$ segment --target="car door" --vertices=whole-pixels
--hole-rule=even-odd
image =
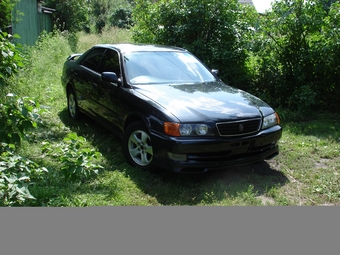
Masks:
[[[122,130],[124,112],[128,109],[125,103],[121,100],[122,93],[124,89],[121,84],[109,82],[105,82],[101,80],[98,85],[97,90],[98,101],[100,109],[99,112],[103,122],[107,125],[112,129],[116,129],[118,131]],[[108,72],[114,72],[120,80],[122,78],[121,74],[122,74],[120,65],[119,56],[118,52],[112,49],[107,49],[104,54],[101,60],[98,70],[99,73]]]
[[[98,86],[101,80],[101,76],[98,70],[100,62],[104,53],[106,49],[104,48],[95,48],[87,54],[80,64],[78,69],[76,73],[76,80],[75,85],[78,95],[78,102],[79,106],[94,117],[98,117],[98,112],[100,108],[97,101],[101,99],[98,94]]]

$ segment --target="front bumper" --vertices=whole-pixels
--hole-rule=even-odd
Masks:
[[[152,133],[152,137],[154,152],[154,158],[155,164],[170,171],[183,173],[190,172],[195,172],[200,173],[212,170],[224,169],[228,167],[249,164],[273,158],[279,154],[278,140],[282,137],[282,129],[279,125],[250,136],[234,138],[214,137],[198,138],[166,137]],[[186,160],[174,160],[169,157],[169,153],[180,155],[185,155]]]

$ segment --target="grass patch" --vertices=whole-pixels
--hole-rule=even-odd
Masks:
[[[128,165],[123,156],[121,142],[109,132],[85,116],[78,122],[69,119],[66,110],[66,96],[62,90],[60,79],[63,64],[67,56],[72,53],[68,39],[62,34],[44,35],[36,47],[31,47],[26,50],[28,65],[12,81],[11,91],[20,95],[33,97],[47,110],[42,116],[46,124],[28,134],[28,140],[23,143],[20,153],[50,170],[42,181],[31,187],[31,194],[37,199],[25,201],[25,206],[54,206],[61,207],[134,205],[143,206],[187,205],[194,206],[222,206],[245,205],[257,206],[268,205],[340,205],[339,179],[340,163],[340,134],[338,128],[340,126],[339,115],[325,114],[309,116],[308,120],[300,121],[285,118],[290,114],[285,112],[283,120],[283,136],[279,143],[281,155],[268,162],[196,175],[171,173],[160,169],[154,173],[144,172]],[[61,173],[62,163],[50,153],[44,153],[43,144],[48,143],[52,146],[64,145],[64,140],[71,132],[85,139],[81,149],[87,148],[100,153],[100,157],[93,162],[102,166],[97,175],[71,182],[65,179]],[[77,52],[82,52],[97,43],[131,42],[129,31],[113,29],[104,31],[102,35],[80,34],[77,46]]]

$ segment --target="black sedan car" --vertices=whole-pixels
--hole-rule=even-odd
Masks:
[[[62,84],[66,92],[69,116],[76,119],[84,113],[109,129],[122,139],[124,153],[129,163],[141,169],[149,170],[158,167],[176,172],[204,172],[216,169],[224,169],[230,166],[252,163],[272,158],[279,154],[278,143],[282,133],[279,117],[273,109],[260,99],[246,92],[226,85],[216,76],[216,72],[209,69],[191,53],[182,48],[166,46],[130,44],[101,44],[93,47],[84,53],[69,56],[63,67]]]

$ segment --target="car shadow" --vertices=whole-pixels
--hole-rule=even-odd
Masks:
[[[262,200],[262,204],[275,204],[269,199],[263,199],[272,188],[276,189],[286,184],[289,180],[283,173],[276,169],[267,162],[264,161],[259,163],[244,166],[227,168],[223,170],[211,171],[206,173],[194,174],[183,174],[173,173],[160,169],[150,174],[147,182],[141,180],[137,175],[134,179],[135,183],[147,194],[156,198],[159,203],[163,205],[195,205],[205,203],[217,205],[228,196],[232,200],[239,196],[248,196],[253,197],[253,200],[258,199],[258,201],[247,201],[252,204],[258,204]],[[133,178],[135,169],[126,169],[127,174]]]
[[[216,204],[228,197],[235,201],[238,196],[243,196],[248,195],[256,198],[266,197],[267,192],[274,188],[278,188],[285,185],[290,180],[278,169],[280,167],[265,161],[260,163],[237,167],[233,167],[206,173],[192,174],[183,174],[173,173],[160,168],[152,172],[145,171],[129,166],[126,162],[122,151],[122,147],[120,139],[116,138],[111,132],[100,126],[94,121],[85,115],[78,121],[70,119],[66,109],[59,113],[59,117],[64,124],[74,132],[85,137],[97,137],[91,140],[92,145],[98,149],[111,167],[106,169],[106,171],[119,171],[129,178],[147,195],[156,199],[159,204],[164,205],[192,205],[205,204],[209,205]],[[250,201],[251,205],[258,202]],[[105,194],[105,188],[101,191]]]

